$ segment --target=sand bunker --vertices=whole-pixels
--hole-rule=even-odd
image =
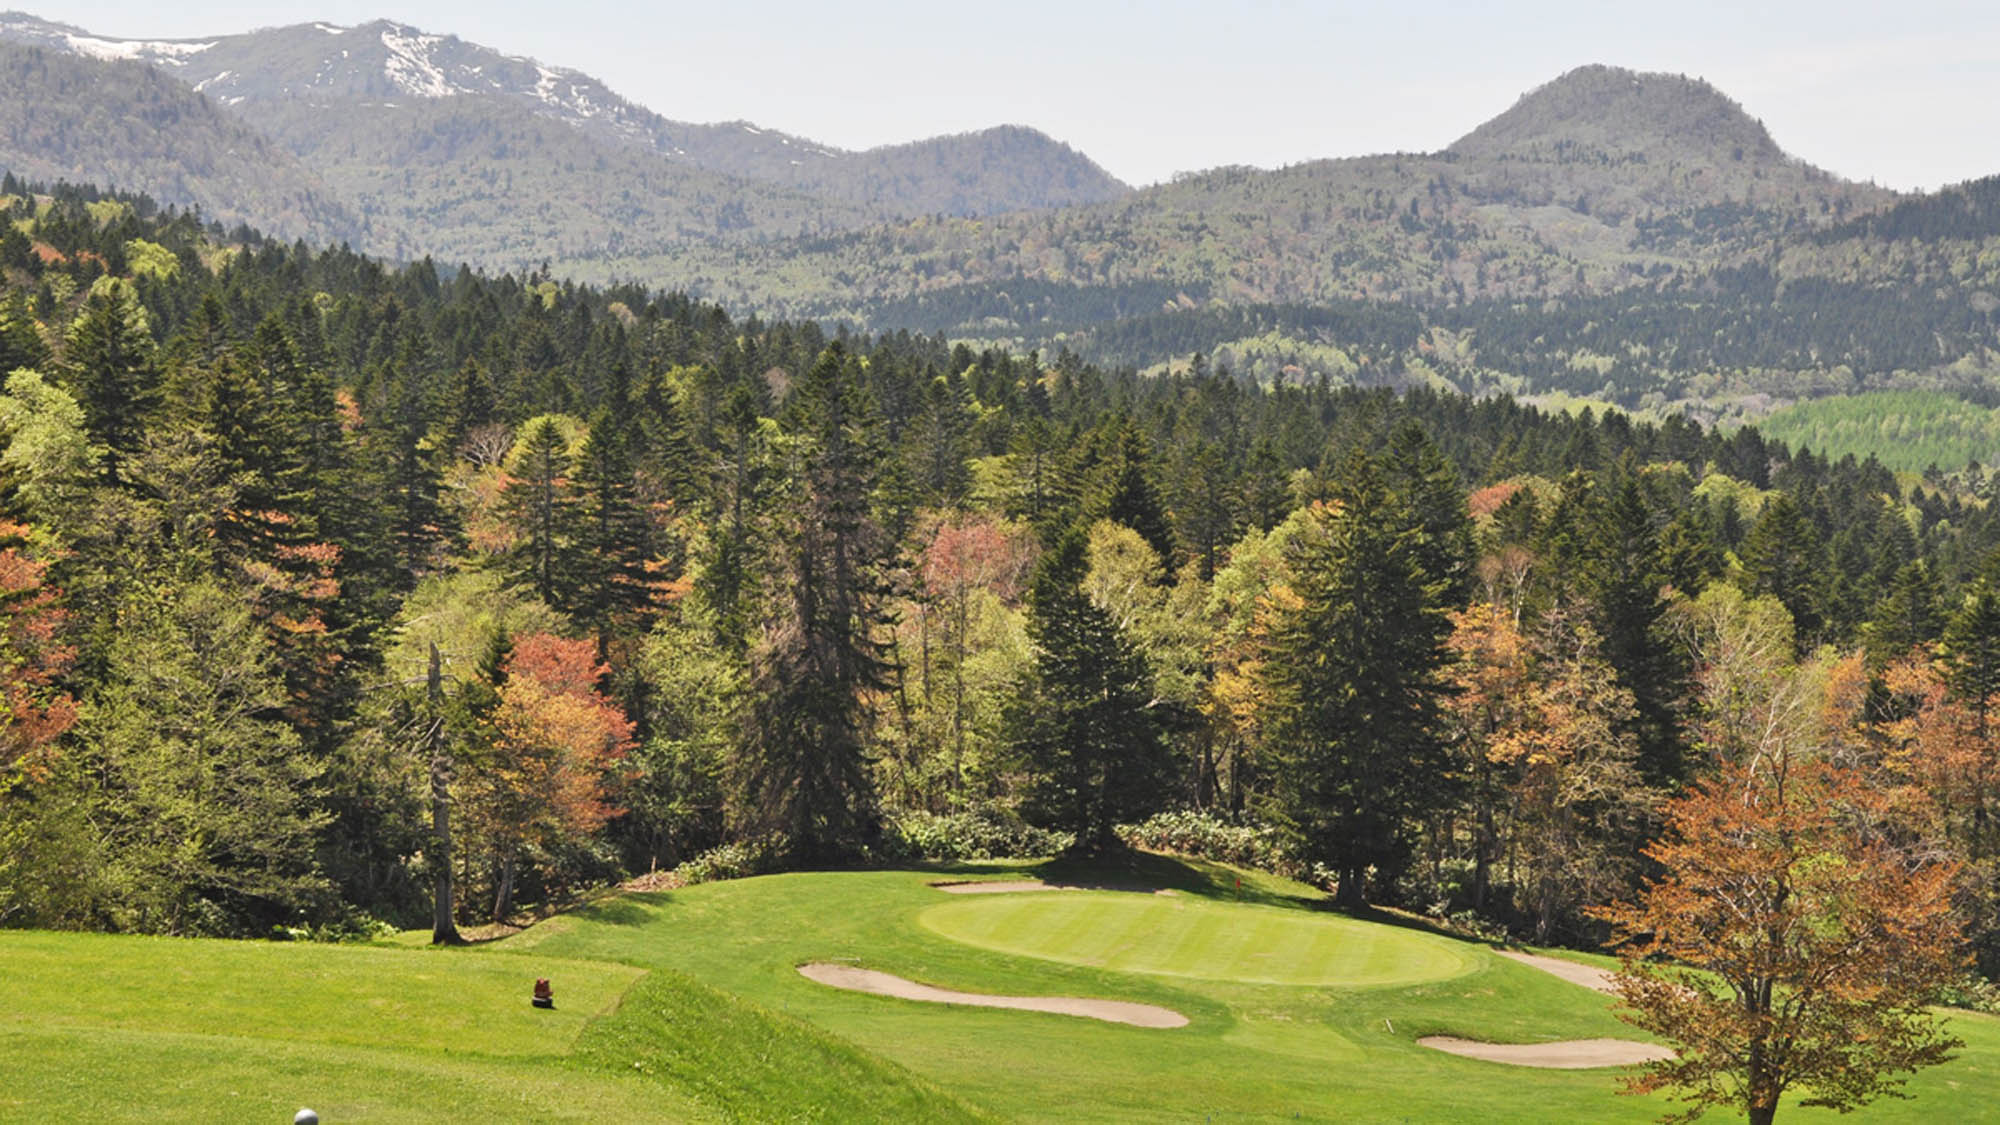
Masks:
[[[937,882],[930,884],[934,889],[953,894],[987,894],[1056,891],[1111,891],[1176,896],[1179,892],[1170,888],[1152,888],[1134,885],[1049,883],[1036,880],[998,880],[983,881]]]
[[[1579,1069],[1631,1065],[1673,1057],[1673,1051],[1661,1046],[1633,1041],[1605,1038],[1526,1044],[1504,1044],[1488,1043],[1448,1036],[1431,1036],[1418,1039],[1419,1045],[1464,1057],[1522,1066],[1557,1069]]]
[[[1615,992],[1609,971],[1565,959],[1508,950],[1496,949],[1498,955],[1541,970],[1577,985],[1605,993]]]
[[[1035,1011],[1084,1017],[1148,1028],[1174,1028],[1188,1025],[1188,1018],[1167,1008],[1147,1004],[1074,997],[1019,997],[960,992],[932,987],[882,972],[842,964],[810,963],[799,966],[798,971],[810,980],[835,988],[918,1001]]]

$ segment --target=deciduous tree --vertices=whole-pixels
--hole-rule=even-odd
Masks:
[[[1875,831],[1881,798],[1851,772],[1818,760],[1782,756],[1728,763],[1667,805],[1667,835],[1645,851],[1664,871],[1634,901],[1601,910],[1625,944],[1616,986],[1627,1020],[1676,1046],[1676,1057],[1652,1063],[1626,1084],[1629,1092],[1671,1091],[1690,1106],[1669,1120],[1692,1121],[1711,1107],[1746,1112],[1753,1125],[1769,1125],[1787,1093],[1803,1094],[1803,1104],[1847,1111],[1896,1092],[1908,1073],[1947,1060],[1959,1041],[1944,1033],[1929,1006],[1963,968],[1952,895],[1957,866]]]

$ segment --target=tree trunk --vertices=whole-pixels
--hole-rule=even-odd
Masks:
[[[503,858],[499,876],[492,919],[495,924],[504,924],[511,911],[516,865],[516,857],[510,852]]]
[[[1752,1105],[1748,1107],[1748,1120],[1751,1125],[1770,1125],[1774,1122],[1777,1106],[1775,1102],[1767,1105]]]
[[[1359,910],[1365,908],[1365,874],[1359,869],[1343,868],[1339,875],[1334,905],[1341,908],[1352,910]]]
[[[431,713],[429,771],[433,840],[431,862],[434,889],[433,944],[459,944],[462,940],[455,926],[455,908],[452,835],[450,820],[450,762],[443,735],[441,657],[434,642],[429,648],[427,694]]]

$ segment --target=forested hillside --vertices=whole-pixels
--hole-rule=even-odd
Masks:
[[[279,236],[335,242],[355,235],[354,217],[321,180],[280,147],[185,86],[138,62],[90,60],[59,52],[21,46],[0,40],[0,168],[30,179],[106,182],[132,186],[187,206],[199,206],[208,217],[230,224],[253,223]]]
[[[1130,841],[1221,850],[1337,882],[1345,899],[1395,901],[1552,941],[1597,933],[1583,910],[1630,887],[1660,799],[1716,764],[1792,749],[1851,760],[1899,797],[1894,827],[1988,873],[1999,801],[1989,740],[1955,740],[1995,691],[2000,537],[1984,472],[1905,485],[1874,460],[1829,460],[1741,431],[1540,412],[1505,398],[1250,382],[1209,369],[1152,379],[1081,362],[745,318],[682,297],[375,261],[225,233],[138,200],[9,184],[0,234],[0,471],[5,473],[0,660],[0,923],[190,933],[345,932],[454,903],[438,930],[676,864],[691,879],[767,866]]]
[[[624,263],[626,273],[695,287],[724,299],[812,313],[867,311],[873,303],[1021,280],[1115,288],[1136,282],[1200,285],[1227,303],[1316,303],[1353,297],[1444,305],[1483,298],[1602,293],[1715,263],[1892,201],[1886,190],[1844,181],[1787,156],[1742,109],[1705,84],[1675,76],[1589,66],[1562,76],[1444,151],[1316,161],[1274,171],[1229,167],[1184,177],[1110,203],[986,221],[923,221],[859,232],[819,244],[690,253],[685,261]]]

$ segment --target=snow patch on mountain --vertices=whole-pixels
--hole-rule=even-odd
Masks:
[[[448,81],[444,73],[432,60],[432,50],[443,41],[442,37],[417,34],[404,34],[408,29],[393,28],[382,31],[381,40],[388,53],[384,74],[399,88],[421,97],[434,98],[449,97],[466,91]]]
[[[214,48],[215,42],[195,43],[166,41],[113,40],[70,34],[62,37],[71,52],[102,60],[135,60],[183,62],[187,57]]]

